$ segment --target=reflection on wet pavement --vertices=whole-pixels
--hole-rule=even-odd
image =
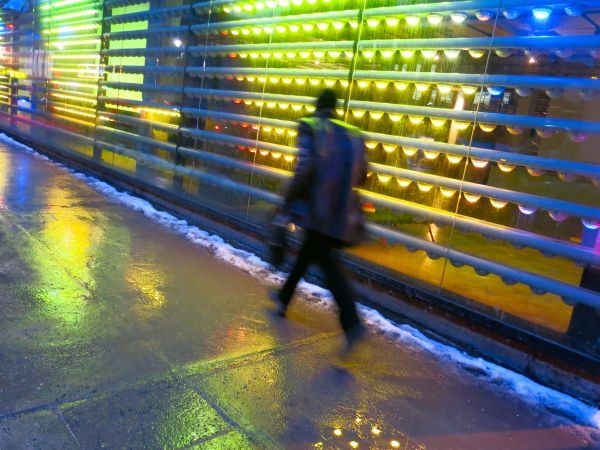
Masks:
[[[210,254],[136,213],[110,202],[66,171],[23,152],[0,146],[0,330],[0,448],[110,448],[287,449],[322,448],[418,449],[523,448],[532,449],[585,448],[596,436],[590,429],[570,423],[487,384],[455,366],[426,354],[391,344],[384,336],[372,335],[347,358],[340,357],[341,338],[334,315],[300,302],[294,303],[287,321],[274,318],[269,312],[264,286],[241,271],[214,259]]]

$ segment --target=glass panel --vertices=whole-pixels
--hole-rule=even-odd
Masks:
[[[254,187],[281,192],[296,163],[297,120],[314,112],[314,98],[325,88],[334,89],[340,100],[338,114],[343,118],[343,102],[348,93],[350,68],[352,64],[352,44],[357,34],[357,24],[358,11],[353,2],[310,1],[267,2],[262,10],[260,2],[240,4],[247,9],[251,3],[255,7],[246,13],[229,14],[237,18],[233,23],[237,26],[245,21],[252,20],[251,32],[263,36],[263,41],[269,43],[266,51],[255,46],[254,50],[266,59],[266,70],[264,78],[258,81],[264,94],[259,112],[258,135],[258,151],[252,158],[256,168],[252,181]],[[270,205],[259,202],[252,204],[249,213],[261,216],[264,222],[269,216]]]
[[[600,352],[589,318],[600,303],[600,295],[580,286],[600,264],[600,155],[600,117],[596,105],[600,88],[598,15],[592,1],[572,5],[544,0],[421,1],[405,0],[208,0],[203,2],[111,0],[102,5],[94,0],[52,0],[16,17],[4,11],[0,17],[0,127],[38,143],[76,154],[224,215],[246,227],[263,229],[296,162],[297,119],[313,113],[315,96],[325,88],[333,88],[339,96],[338,117],[363,129],[371,170],[362,194],[372,239],[349,252],[370,269],[490,317],[590,353]]]
[[[376,240],[351,252],[396,272],[401,279],[411,278],[426,289],[437,292],[445,269],[444,249],[452,235],[452,216],[459,203],[461,182],[468,161],[465,154],[471,140],[473,113],[477,108],[478,83],[456,75],[460,68],[484,74],[486,63],[485,52],[467,51],[452,42],[486,33],[467,26],[467,14],[462,12],[449,13],[447,3],[413,4],[406,2],[399,4],[370,1],[364,11],[354,69],[347,121],[366,130],[366,141],[372,172],[365,187],[364,197],[369,203],[369,218],[382,229],[375,230]]]
[[[448,265],[442,285],[445,290],[460,293],[461,301],[500,319],[578,347],[582,344],[574,342],[568,332],[575,303],[588,294],[581,290],[561,296],[559,287],[548,289],[552,279],[567,288],[578,287],[586,264],[597,260],[598,252],[593,250],[597,240],[597,220],[598,210],[600,191],[592,179],[600,161],[590,150],[598,136],[598,119],[588,105],[597,92],[598,65],[593,48],[598,44],[593,19],[585,19],[588,8],[540,3],[524,8],[517,4],[502,2],[503,8],[486,9],[487,23],[493,23],[492,33],[476,44],[486,51],[488,66],[484,77],[466,67],[465,75],[479,77],[483,86],[476,94],[478,110],[458,214],[485,221],[487,228],[475,234],[469,219],[458,218],[450,247],[514,270],[522,280],[527,273],[531,282],[521,282],[509,273],[502,275],[481,267],[475,273],[467,267]],[[482,21],[476,12],[473,20]]]

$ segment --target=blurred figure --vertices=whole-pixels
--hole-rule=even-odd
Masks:
[[[281,290],[271,292],[271,296],[277,305],[277,313],[284,317],[298,283],[311,263],[318,264],[339,308],[340,320],[349,347],[364,334],[365,330],[357,314],[353,291],[349,281],[344,274],[338,249],[358,242],[363,233],[363,215],[357,193],[354,189],[365,181],[367,172],[367,164],[365,160],[364,144],[359,129],[334,118],[337,100],[333,90],[324,90],[317,99],[315,113],[310,117],[300,119],[297,140],[299,152],[295,173],[284,198],[283,213],[291,216],[293,221],[305,229],[305,236],[295,265]]]

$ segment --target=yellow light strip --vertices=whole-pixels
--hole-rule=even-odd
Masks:
[[[87,45],[90,44],[97,45],[101,43],[101,39],[89,39],[85,40],[69,40],[57,41],[52,44],[56,46],[58,47],[67,46],[83,45]]]
[[[99,55],[95,54],[75,55],[56,55],[52,54],[54,55],[50,55],[52,59],[99,59],[102,57]]]
[[[158,109],[157,108],[135,107],[130,107],[118,105],[117,104],[107,103],[106,106],[107,108],[111,108],[129,111],[139,113],[143,112],[146,113],[164,115],[172,117],[180,117],[180,113],[178,111]]]
[[[52,94],[50,95],[58,98],[74,100],[83,102],[87,102],[93,104],[97,104],[97,100],[95,99],[86,98],[77,96],[67,95],[63,94],[51,93]]]
[[[93,84],[89,84],[71,81],[67,81],[51,80],[50,82],[53,84],[68,86],[79,87],[91,88],[93,89],[98,87],[97,85]]]
[[[173,117],[180,117],[180,113],[176,111],[172,111],[159,109],[149,108],[140,108],[143,112],[147,113],[165,115]]]
[[[64,95],[74,95],[78,97],[81,97],[90,99],[95,98],[96,94],[97,93],[90,94],[76,90],[58,88],[50,87],[49,90],[52,94],[53,93]]]
[[[81,11],[45,18],[41,21],[45,22],[56,21],[61,21],[66,19],[82,17],[95,15],[99,12],[93,8],[88,10]]]
[[[88,126],[94,126],[94,122],[92,121],[88,121],[75,118],[63,115],[56,112],[54,112],[53,116],[62,120],[64,120],[76,123],[81,125]]]
[[[59,67],[55,67],[51,69],[53,72],[66,73],[77,73],[79,78],[94,79],[100,79],[102,76],[98,73],[90,70],[84,69],[85,70],[77,69],[64,69]]]
[[[67,26],[55,28],[43,30],[43,34],[57,33],[61,33],[79,31],[97,29],[102,26],[99,24],[86,24],[88,25]]]
[[[72,109],[64,108],[62,107],[52,106],[53,109],[69,113],[70,114],[79,115],[85,117],[95,118],[96,116],[95,114],[87,113],[79,111]]]
[[[44,4],[39,8],[42,10],[48,10],[52,8],[57,8],[83,2],[88,0],[63,0],[55,3],[48,3]]]

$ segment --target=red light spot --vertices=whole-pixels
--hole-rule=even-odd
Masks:
[[[367,202],[368,203],[364,203],[362,207],[363,211],[367,212],[368,213],[372,213],[376,212],[376,209],[373,203]]]
[[[7,27],[10,29],[14,29],[14,24],[10,23],[6,25],[8,26]]]
[[[249,124],[247,123],[242,123],[239,125],[243,128],[248,128],[249,126]]]
[[[237,54],[233,53],[229,53],[231,54],[228,54],[229,58],[237,58]]]
[[[221,129],[222,129],[220,125],[218,125],[218,124],[214,126],[214,129],[217,131],[221,131]]]
[[[220,34],[223,36],[228,36],[229,34],[229,32],[225,30],[226,31],[222,31]]]
[[[242,102],[242,100],[240,99],[234,99],[233,102],[235,104],[241,104]]]
[[[233,80],[233,76],[228,76],[225,78],[229,81]]]

